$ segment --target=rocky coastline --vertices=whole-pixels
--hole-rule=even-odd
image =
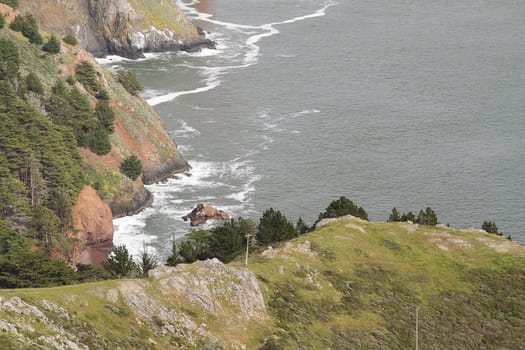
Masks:
[[[207,38],[204,31],[196,27],[181,11],[173,2],[137,2],[125,0],[91,0],[85,1],[75,0],[69,1],[65,4],[50,0],[25,0],[20,2],[19,13],[32,13],[41,28],[46,31],[60,35],[71,34],[77,38],[80,47],[88,51],[97,57],[103,57],[109,55],[117,55],[132,59],[144,57],[144,52],[191,51],[196,51],[202,48],[215,48],[215,42]]]
[[[177,173],[183,173],[191,168],[187,161],[180,157],[179,159],[171,160],[165,162],[159,165],[152,169],[145,169],[143,173],[142,179],[143,183],[147,185],[163,181]]]

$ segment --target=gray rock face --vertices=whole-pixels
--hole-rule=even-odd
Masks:
[[[237,316],[239,320],[262,319],[268,318],[261,289],[254,273],[248,270],[235,269],[228,267],[218,260],[214,259],[194,263],[190,265],[181,265],[174,267],[162,266],[149,272],[149,276],[158,280],[162,291],[167,294],[176,295],[187,300],[191,304],[214,316],[218,316],[225,306],[237,309]]]
[[[24,13],[29,12],[35,16],[41,29],[48,32],[61,35],[72,34],[77,38],[80,46],[96,56],[104,56],[108,54],[115,54],[130,58],[142,57],[144,52],[157,52],[183,50],[190,51],[205,47],[214,47],[214,42],[204,37],[202,32],[197,30],[181,12],[177,10],[173,2],[167,1],[151,4],[121,0],[90,0],[86,1],[76,0],[65,1],[43,0],[20,0],[19,12]],[[166,21],[171,22],[171,26],[163,25]],[[173,18],[168,17],[173,13]]]

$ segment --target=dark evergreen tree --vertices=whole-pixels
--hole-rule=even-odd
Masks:
[[[296,225],[296,231],[298,235],[301,235],[306,233],[310,231],[310,227],[305,223],[301,217],[300,217],[297,222]]]
[[[6,21],[5,23],[5,19],[2,13],[0,13],[0,29],[2,29],[5,25]]]
[[[368,216],[366,212],[363,208],[356,205],[350,200],[343,196],[338,199],[331,202],[324,212],[319,215],[319,220],[326,218],[333,218],[345,216],[350,215],[361,218],[361,219],[368,220]]]
[[[89,145],[90,150],[99,155],[104,155],[110,152],[111,148],[111,144],[109,140],[108,132],[101,123],[99,123],[95,129]]]
[[[495,222],[488,220],[489,221],[484,221],[481,228],[487,232],[488,233],[495,234],[501,236],[502,236],[502,233],[500,233],[497,226]]]
[[[125,89],[131,94],[137,96],[145,88],[142,84],[138,79],[134,71],[127,70],[118,72],[117,77],[118,80]]]
[[[187,237],[186,240],[180,243],[178,248],[177,255],[178,256],[171,261],[177,261],[181,263],[190,263],[199,260],[203,260],[214,257],[210,254],[209,245],[209,233],[203,230],[192,230]]]
[[[429,207],[427,207],[425,211],[421,210],[420,211],[417,218],[415,222],[422,225],[433,226],[435,226],[438,222],[436,213]]]
[[[414,223],[416,222],[416,218],[414,214],[410,211],[407,213],[402,215],[400,221],[404,222],[409,221]]]
[[[392,212],[389,217],[387,221],[390,222],[397,222],[402,221],[401,218],[401,216],[397,209],[397,208],[394,207],[392,210]]]
[[[260,245],[266,245],[273,242],[288,240],[297,236],[297,233],[294,227],[280,211],[270,208],[264,212],[257,227],[257,232],[256,236],[257,240]]]
[[[148,252],[147,246],[145,245],[144,244],[144,249],[136,263],[139,275],[142,277],[148,277],[148,272],[153,269],[159,266],[159,260],[156,254]]]
[[[61,45],[59,39],[54,35],[53,34],[43,46],[42,50],[50,53],[55,54],[60,52]]]
[[[10,25],[10,27],[12,30],[21,32],[24,36],[28,38],[30,42],[39,45],[41,45],[43,42],[42,38],[39,32],[38,25],[35,18],[32,14],[28,14],[24,15],[18,15],[15,19]]]
[[[121,172],[129,178],[133,180],[137,180],[141,175],[143,171],[143,169],[142,162],[134,155],[132,155],[124,160],[121,165],[120,168]]]
[[[98,119],[101,124],[109,134],[114,133],[114,122],[115,114],[112,108],[111,108],[107,99],[102,99],[104,100],[100,100],[95,109],[95,115]]]
[[[110,276],[99,266],[88,264],[80,264],[79,262],[76,266],[78,277],[80,283],[94,282],[98,281],[107,280]]]
[[[137,266],[133,259],[133,256],[128,252],[127,248],[123,245],[119,245],[114,247],[107,260],[102,263],[102,266],[112,275],[117,278],[133,277],[137,270]]]
[[[247,240],[247,235],[253,236],[255,232],[255,224],[249,219],[238,218],[237,220],[232,219],[223,223],[223,225],[217,226],[210,230],[209,241],[209,252],[210,256],[215,257],[225,263],[229,262],[234,259],[236,255],[245,249]]]
[[[50,247],[52,243],[53,236],[60,232],[60,221],[56,214],[50,209],[39,204],[36,204],[32,209],[32,218],[31,222],[32,228],[37,234],[37,238],[43,242],[45,246]]]
[[[0,288],[17,288],[40,287],[47,287],[74,283],[78,281],[78,276],[76,272],[67,266],[67,264],[62,260],[50,257],[42,250],[35,251],[25,250],[10,253],[6,255],[0,256]]]
[[[67,115],[66,125],[71,126],[75,132],[77,142],[80,147],[86,147],[88,146],[94,130],[96,126],[96,119],[94,118],[92,105],[88,98],[77,88],[73,87],[68,95],[67,99],[72,109],[72,114],[68,117]]]
[[[98,94],[102,89],[102,88],[98,80],[97,74],[94,67],[90,62],[86,61],[82,61],[76,66],[75,71],[75,76],[78,81],[83,84],[86,89],[94,94]]]
[[[0,38],[0,80],[5,80],[12,81],[17,77],[20,61],[19,53],[15,44],[11,41],[7,39]]]
[[[172,245],[171,254],[168,256],[166,264],[168,266],[175,266],[183,262],[181,257],[179,256],[179,252],[178,247],[174,239],[172,242]]]

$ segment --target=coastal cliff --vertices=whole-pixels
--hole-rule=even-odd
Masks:
[[[408,223],[375,223],[356,219],[343,218],[332,220],[318,230],[264,250],[251,250],[247,267],[243,256],[226,265],[215,259],[170,267],[164,266],[150,271],[148,279],[123,279],[53,288],[8,290],[0,290],[0,339],[6,348],[111,349],[408,349],[415,346],[417,311],[419,346],[425,349],[520,349],[525,341],[525,259],[525,248],[498,236],[477,230],[456,230],[440,226],[425,226]]]
[[[89,147],[83,146],[78,148],[78,155],[71,159],[83,174],[83,179],[78,179],[79,184],[84,183],[87,187],[77,186],[79,194],[72,212],[72,226],[67,230],[72,244],[63,244],[58,248],[53,250],[53,255],[64,257],[73,264],[79,262],[100,262],[109,251],[89,256],[85,252],[102,245],[110,249],[113,231],[112,221],[113,217],[133,214],[150,205],[153,200],[152,195],[145,189],[144,185],[165,179],[175,173],[187,170],[189,166],[178,151],[177,146],[167,132],[160,117],[147,103],[143,98],[130,94],[121,84],[116,76],[99,65],[92,54],[79,47],[62,42],[59,51],[53,55],[44,53],[41,47],[33,44],[16,32],[8,28],[2,28],[0,32],[0,39],[13,43],[18,53],[17,63],[21,78],[30,74],[41,83],[40,92],[26,91],[21,93],[22,99],[36,111],[52,127],[52,117],[48,114],[47,107],[59,81],[67,91],[77,91],[84,97],[86,108],[92,112],[101,101],[86,83],[82,83],[76,79],[78,67],[85,63],[93,68],[93,83],[98,85],[105,93],[109,106],[114,113],[114,119],[109,136],[110,148],[106,154],[98,155]],[[142,176],[133,181],[120,171],[121,162],[131,156],[135,156],[142,162],[143,170]],[[5,16],[7,23],[12,22],[21,9],[16,11],[2,4],[0,10]],[[65,118],[73,118],[70,111],[65,114]],[[24,231],[31,228],[23,227],[24,223],[18,224]],[[36,166],[40,166],[40,159],[36,158]],[[51,190],[42,190],[43,195],[47,194]],[[73,190],[66,195],[75,195]]]
[[[164,1],[108,0],[68,1],[46,0],[41,1],[33,0],[20,0],[19,12],[33,14],[44,31],[61,35],[72,34],[78,39],[80,46],[96,56],[104,56],[108,54],[113,54],[131,58],[142,57],[144,52],[155,52],[185,50],[194,50],[204,47],[213,47],[213,42],[204,37],[204,33],[196,28],[177,7],[172,1]]]

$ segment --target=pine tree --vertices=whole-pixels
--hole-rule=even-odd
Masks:
[[[142,174],[143,170],[142,162],[134,155],[132,155],[124,160],[121,165],[120,168],[121,172],[129,178],[133,180],[137,180],[141,174]]]
[[[306,233],[310,231],[310,227],[305,223],[301,217],[300,217],[297,222],[296,225],[296,231],[298,235],[301,235]]]
[[[501,237],[502,233],[500,233],[497,226],[495,222],[488,220],[489,221],[484,221],[481,228],[487,232],[488,233],[499,235],[500,235]]]
[[[48,40],[42,47],[43,51],[49,52],[50,53],[55,54],[60,52],[61,46],[60,42],[56,36],[54,35],[52,35]]]
[[[319,215],[318,221],[324,218],[334,218],[349,215],[355,216],[368,221],[368,216],[366,212],[363,208],[356,205],[350,200],[343,196],[338,199],[331,202],[324,212]]]
[[[149,254],[148,249],[146,244],[144,244],[143,252],[141,254],[137,262],[136,263],[138,271],[141,277],[148,277],[148,272],[153,269],[159,266],[159,260],[156,254],[154,253],[150,253]]]
[[[134,275],[137,270],[136,264],[133,260],[133,256],[128,252],[127,248],[123,245],[119,245],[114,247],[107,260],[102,263],[103,267],[110,273],[115,277],[119,278],[130,277]]]
[[[38,25],[35,18],[32,14],[28,14],[24,15],[18,15],[15,19],[10,25],[10,28],[15,31],[21,32],[24,36],[28,38],[30,42],[34,44],[41,45],[43,42],[42,38],[39,32]]]
[[[246,245],[246,235],[253,235],[255,232],[255,225],[250,219],[237,218],[239,219],[232,219],[210,230],[210,234],[208,239],[209,251],[210,256],[215,257],[225,263],[231,261],[239,253],[245,249]]]
[[[89,147],[92,151],[98,155],[105,155],[111,151],[111,145],[108,134],[107,130],[99,122],[94,131],[90,141]]]
[[[142,90],[143,92],[144,87],[137,77],[134,71],[127,70],[125,71],[121,71],[117,73],[117,79],[126,90],[131,94],[137,96]]]
[[[114,122],[115,114],[113,110],[109,104],[109,100],[105,99],[100,100],[95,109],[95,115],[98,119],[101,124],[106,130],[110,134],[114,132]]]
[[[402,221],[401,218],[401,217],[396,207],[395,206],[392,210],[392,212],[389,217],[388,220],[388,222],[397,222]]]
[[[294,227],[280,211],[270,208],[264,212],[257,227],[256,239],[260,245],[265,245],[274,242],[288,240],[297,236],[297,233]]]

